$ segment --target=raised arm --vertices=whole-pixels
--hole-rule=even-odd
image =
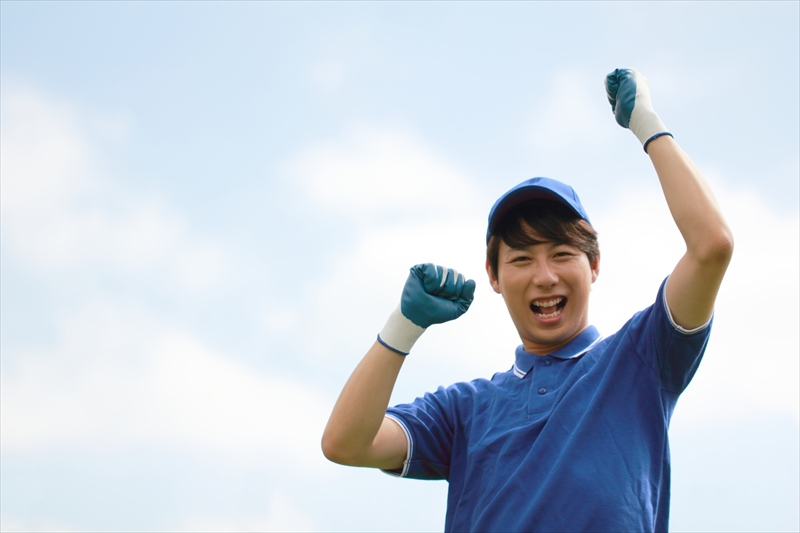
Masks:
[[[672,272],[666,288],[667,302],[675,323],[687,329],[693,329],[706,323],[712,315],[716,297],[733,252],[733,238],[711,191],[698,169],[671,136],[663,136],[649,143],[648,151],[657,173],[671,213],[685,241],[687,250]]]
[[[404,288],[400,305],[392,314],[375,342],[350,377],[342,391],[330,417],[322,438],[323,453],[331,461],[346,465],[374,467],[391,470],[401,468],[406,457],[408,440],[400,426],[385,415],[395,382],[406,356],[418,338],[429,326],[458,318],[468,309],[473,299],[475,283],[453,270],[429,264],[413,266]]]
[[[655,168],[671,213],[686,244],[686,251],[671,274],[666,289],[667,303],[675,323],[688,330],[704,325],[712,315],[716,297],[733,252],[733,238],[713,194],[698,168],[678,145],[652,108],[647,80],[634,69],[618,69],[606,77],[607,94],[618,123],[624,127],[630,128],[642,143]]]

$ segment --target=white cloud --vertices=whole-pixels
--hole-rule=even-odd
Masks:
[[[7,532],[21,533],[30,532],[41,532],[43,531],[55,533],[76,531],[75,527],[68,527],[61,523],[56,523],[50,520],[17,520],[14,518],[9,518],[5,512],[0,519],[0,531]]]
[[[92,117],[65,104],[54,101],[27,87],[3,85],[3,95],[0,175],[2,191],[2,231],[12,253],[39,269],[48,272],[79,268],[112,268],[119,271],[164,276],[182,286],[195,290],[217,286],[231,267],[230,252],[217,243],[193,237],[184,218],[173,213],[157,198],[142,198],[137,193],[122,189],[104,175],[98,141],[91,133],[92,129],[117,141],[124,136],[124,123],[116,117]]]
[[[607,146],[614,137],[616,125],[604,92],[604,78],[597,76],[595,71],[570,67],[561,69],[554,73],[547,93],[533,108],[524,133],[535,152],[546,154],[586,153],[587,149]]]
[[[212,509],[206,512],[183,518],[177,522],[168,522],[152,530],[157,531],[216,532],[309,532],[321,530],[303,507],[282,492],[276,490],[264,502],[262,513],[249,514],[240,512],[228,514],[216,512]],[[0,524],[0,532],[66,532],[83,529],[76,527],[69,527],[64,524],[46,520],[19,520],[8,517],[4,512]],[[129,529],[122,526],[121,530]]]
[[[258,372],[232,357],[209,348],[188,332],[161,325],[145,315],[110,304],[95,304],[62,321],[59,347],[47,352],[13,354],[14,365],[3,365],[1,423],[4,453],[27,454],[59,449],[84,450],[116,450],[140,447],[182,450],[222,464],[271,465],[278,456],[294,462],[300,470],[317,469],[323,473],[326,464],[320,452],[319,441],[330,406],[316,391],[295,379]]]
[[[271,496],[264,515],[256,515],[210,516],[206,515],[190,518],[177,527],[169,529],[176,531],[201,532],[245,532],[250,531],[273,532],[305,532],[318,531],[319,529],[311,518],[283,493],[277,492]]]
[[[452,163],[443,158],[408,131],[378,128],[362,124],[351,126],[340,138],[317,144],[298,154],[287,163],[285,173],[293,180],[301,183],[315,207],[325,212],[344,213],[355,216],[382,216],[424,212],[440,216],[467,211],[476,203],[468,177]]]
[[[657,110],[662,103],[679,102],[684,106],[701,102],[707,102],[716,95],[723,94],[730,92],[730,88],[737,84],[737,71],[729,65],[723,64],[704,65],[700,68],[690,68],[685,63],[673,64],[660,62],[648,68],[645,74],[652,90],[655,90],[653,105]]]

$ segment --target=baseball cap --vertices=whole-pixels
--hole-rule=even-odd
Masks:
[[[526,201],[536,199],[543,199],[555,201],[567,206],[577,215],[591,224],[589,218],[584,209],[576,192],[568,185],[553,179],[542,177],[534,177],[515,186],[498,199],[490,211],[486,238],[488,245],[489,238],[505,215],[509,213],[513,208]]]

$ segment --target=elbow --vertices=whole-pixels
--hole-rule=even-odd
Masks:
[[[733,235],[727,225],[715,244],[715,247],[713,252],[716,262],[723,263],[727,266],[732,257],[734,248],[734,242]]]
[[[341,463],[340,458],[341,454],[339,448],[336,444],[335,440],[331,437],[326,429],[321,440],[321,446],[322,452],[326,459],[336,463]]]
[[[357,462],[349,451],[349,447],[343,444],[326,430],[323,435],[321,441],[321,446],[322,452],[326,459],[335,463],[347,466],[358,466]]]
[[[734,247],[734,241],[732,233],[728,227],[724,226],[713,235],[708,235],[705,244],[697,253],[698,260],[702,263],[708,265],[718,265],[726,268],[732,258]]]

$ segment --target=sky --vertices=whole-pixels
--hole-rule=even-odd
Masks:
[[[735,236],[736,252],[718,298],[712,335],[701,368],[678,403],[670,429],[672,472],[671,531],[798,531],[800,525],[800,3],[796,2],[325,2],[3,2],[0,6],[0,526],[5,531],[435,531],[444,525],[447,483],[400,480],[372,470],[335,466],[320,454],[320,436],[339,391],[397,303],[410,265],[427,261],[451,266],[477,280],[475,303],[461,319],[426,331],[403,368],[391,403],[407,402],[436,387],[509,370],[519,341],[501,298],[490,289],[484,270],[486,216],[498,195],[533,175],[561,179],[576,188],[600,236],[601,273],[591,295],[590,321],[611,335],[635,312],[648,306],[684,250],[651,166],[635,137],[615,124],[601,81],[616,67],[635,67],[649,79],[655,110],[708,179]]]

